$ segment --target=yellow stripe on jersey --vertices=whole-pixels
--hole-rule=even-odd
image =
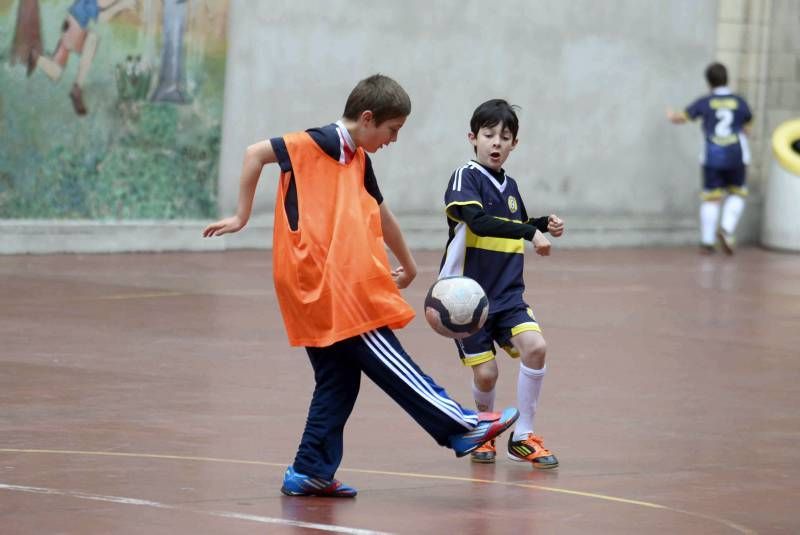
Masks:
[[[517,223],[522,223],[522,221],[520,220],[514,219],[510,219],[498,216],[491,216],[494,218],[499,220]]]
[[[445,212],[448,218],[459,223],[464,221],[453,216],[450,212],[451,207],[460,206],[472,205],[476,205],[481,208],[483,208],[483,206],[480,202],[476,201],[468,201],[464,202],[452,202],[445,207]]]
[[[720,109],[729,109],[734,110],[738,109],[739,104],[737,99],[731,97],[723,98],[715,97],[709,100],[710,107],[715,110]]]
[[[471,230],[467,229],[466,240],[466,246],[478,249],[507,253],[524,254],[524,241],[523,238],[515,239],[492,237],[483,237],[475,235]]]

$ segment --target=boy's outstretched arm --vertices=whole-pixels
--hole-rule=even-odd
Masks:
[[[685,112],[676,112],[669,108],[666,111],[666,116],[668,120],[674,124],[685,124],[688,120],[687,116]]]
[[[382,229],[384,240],[387,245],[397,259],[401,266],[391,272],[397,286],[401,289],[407,287],[417,275],[417,268],[416,263],[406,243],[401,230],[397,221],[385,201],[380,206],[380,212]]]
[[[202,233],[204,237],[218,236],[229,233],[237,232],[246,225],[250,217],[256,188],[263,166],[277,161],[271,143],[267,140],[248,146],[245,153],[240,181],[239,195],[237,211],[235,215],[215,222],[207,226]]]

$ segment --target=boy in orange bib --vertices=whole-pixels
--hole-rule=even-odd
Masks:
[[[242,170],[237,214],[211,224],[202,232],[206,238],[242,230],[250,216],[257,183],[264,164],[278,163],[282,171],[276,198],[273,243],[273,271],[275,288],[289,341],[294,346],[305,346],[314,371],[316,384],[301,442],[293,464],[286,469],[281,492],[294,496],[354,497],[357,490],[333,478],[343,456],[343,430],[358,395],[362,371],[386,392],[439,443],[462,457],[511,426],[519,414],[511,407],[500,413],[478,413],[462,407],[416,365],[392,332],[413,320],[414,312],[398,292],[416,277],[416,265],[393,214],[382,198],[368,154],[394,142],[410,111],[410,100],[404,89],[391,78],[377,74],[360,81],[348,98],[342,118],[336,123],[259,142],[247,148]],[[402,266],[392,270],[384,246],[389,247]]]

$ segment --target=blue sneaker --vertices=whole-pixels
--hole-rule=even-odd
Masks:
[[[356,489],[348,486],[335,479],[329,480],[318,478],[313,478],[299,473],[294,470],[293,466],[289,466],[285,473],[281,492],[288,496],[309,496],[332,497],[355,497],[357,493]]]
[[[470,453],[478,448],[483,444],[499,435],[511,426],[516,421],[519,416],[519,412],[516,408],[511,407],[504,409],[502,413],[479,413],[479,418],[477,426],[472,430],[462,434],[454,435],[449,438],[451,448],[454,450],[457,457],[462,457]]]

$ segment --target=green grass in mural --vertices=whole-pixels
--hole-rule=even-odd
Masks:
[[[0,212],[3,218],[167,219],[212,217],[215,213],[217,165],[220,137],[219,125],[206,128],[197,124],[197,118],[190,108],[168,104],[144,102],[119,106],[119,122],[125,126],[105,141],[93,142],[76,138],[70,145],[56,144],[34,164],[27,166],[31,174],[15,187],[8,171],[0,171]]]
[[[208,218],[216,216],[216,188],[220,142],[225,58],[219,51],[188,47],[185,65],[187,102],[182,105],[149,101],[159,76],[160,41],[148,44],[137,37],[136,27],[118,24],[96,26],[100,45],[82,93],[90,114],[79,118],[74,112],[68,95],[77,73],[79,57],[72,55],[60,79],[54,82],[38,70],[27,76],[23,65],[9,65],[9,51],[17,8],[0,15],[0,133],[0,219],[18,218],[25,219],[163,219]],[[133,99],[122,90],[116,74],[128,57],[142,55],[152,70],[152,85]],[[42,3],[42,27],[45,52],[52,51],[68,1]]]
[[[125,126],[108,140],[97,142],[75,138],[71,144],[57,144],[31,164],[24,167],[30,173],[15,182],[9,170],[0,170],[0,212],[3,218],[167,219],[212,217],[215,212],[215,195],[220,133],[219,127],[192,126],[196,118],[191,111],[175,105],[145,102],[120,109]]]

